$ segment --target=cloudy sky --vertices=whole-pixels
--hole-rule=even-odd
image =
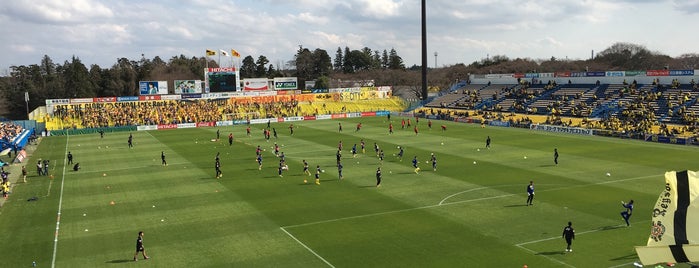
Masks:
[[[290,61],[299,46],[325,49],[333,58],[337,47],[354,49],[369,48],[382,51],[395,48],[408,67],[420,63],[420,0],[183,0],[163,1],[109,0],[10,0],[0,2],[0,75],[5,75],[10,66],[38,64],[43,55],[49,55],[57,64],[76,56],[86,65],[96,64],[108,69],[119,58],[140,59],[143,53],[147,59],[159,56],[165,60],[178,55],[203,56],[205,49],[236,49],[243,57],[264,55],[274,64]],[[495,54],[511,57],[581,59],[589,57],[592,50],[598,52],[617,42],[630,42],[674,57],[686,53],[699,53],[699,35],[695,29],[699,23],[699,0],[542,0],[534,1],[500,0],[427,0],[428,66],[435,66],[434,52],[438,66],[473,62]]]

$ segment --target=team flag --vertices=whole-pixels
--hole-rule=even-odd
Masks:
[[[220,52],[222,56],[228,56],[228,53],[225,51],[221,49],[220,48]]]
[[[699,261],[699,213],[699,172],[691,171],[665,172],[665,187],[656,203],[652,213],[652,224],[651,231],[647,246],[636,247],[636,251],[643,265],[650,265],[658,263],[681,263]]]
[[[237,57],[240,58],[241,56],[235,49],[231,49],[231,54],[233,57]]]
[[[216,51],[207,49],[206,52],[206,56],[214,56],[216,55]]]

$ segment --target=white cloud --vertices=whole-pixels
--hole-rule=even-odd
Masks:
[[[20,52],[24,53],[29,52],[34,52],[36,51],[35,47],[34,47],[30,45],[13,44],[9,47],[15,52]]]
[[[4,1],[0,4],[0,8],[5,14],[15,19],[37,23],[81,23],[96,18],[111,18],[114,14],[112,10],[101,3],[91,0],[73,0],[67,1],[45,0],[21,0],[19,1]]]
[[[290,15],[291,18],[299,21],[299,22],[312,24],[321,25],[326,24],[329,22],[329,18],[312,14],[308,12],[305,12],[301,13],[296,16]]]
[[[169,1],[103,0],[8,0],[0,2],[0,36],[5,36],[8,41],[0,44],[0,50],[10,52],[0,54],[0,64],[35,64],[44,53],[60,63],[75,54],[87,64],[96,63],[108,68],[119,57],[139,58],[142,52],[149,58],[156,56],[167,59],[177,55],[200,56],[205,49],[234,48],[244,55],[265,56],[273,63],[291,60],[300,45],[310,49],[323,48],[333,57],[337,48],[384,50],[396,49],[407,65],[420,64],[420,3],[414,0],[231,0],[219,2],[200,0]],[[541,0],[537,1],[485,0],[454,1],[450,0],[427,0],[428,52],[438,51],[440,65],[473,62],[489,55],[506,55],[511,58],[544,58],[555,57],[587,58],[591,49],[600,51],[618,41],[647,44],[649,49],[673,55],[698,52],[693,44],[699,43],[699,37],[688,33],[686,28],[699,24],[699,0],[672,0],[662,1],[640,0]],[[675,36],[671,45],[667,43],[666,36]]]

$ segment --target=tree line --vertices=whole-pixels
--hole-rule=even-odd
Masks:
[[[217,63],[205,57],[188,57],[181,55],[165,60],[157,56],[152,59],[142,58],[137,60],[119,58],[110,68],[103,68],[97,65],[86,66],[76,55],[60,64],[54,62],[49,56],[44,55],[38,64],[11,66],[8,76],[0,77],[0,115],[12,119],[26,119],[24,93],[29,92],[29,111],[44,105],[46,99],[78,98],[118,96],[135,96],[139,94],[138,81],[204,80],[203,70],[206,66],[219,67]],[[349,86],[340,81],[362,81],[373,80],[375,84],[407,88],[420,98],[420,66],[413,65],[407,68],[395,49],[373,50],[367,47],[356,49],[338,47],[333,58],[323,49],[311,49],[300,46],[292,60],[283,64],[272,64],[265,55],[259,55],[256,60],[251,54],[242,58],[240,68],[240,78],[251,78],[297,76],[301,87],[305,81],[316,80],[315,88],[323,88]],[[479,60],[467,65],[463,63],[429,69],[428,80],[430,88],[445,90],[458,81],[467,79],[469,74],[574,71],[678,69],[699,69],[699,53],[685,54],[675,58],[648,49],[640,45],[625,43],[616,43],[589,59],[569,60],[552,57],[548,59],[510,58],[505,55],[497,55]]]

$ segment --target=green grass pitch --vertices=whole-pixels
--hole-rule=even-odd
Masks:
[[[280,178],[277,174],[278,159],[273,155],[274,136],[270,142],[263,141],[262,125],[252,125],[252,137],[245,136],[245,126],[134,132],[134,149],[127,148],[127,133],[107,133],[102,140],[98,134],[45,138],[27,163],[29,184],[17,183],[11,197],[0,210],[0,249],[3,267],[26,267],[36,261],[38,267],[258,267],[523,267],[630,267],[637,258],[633,246],[645,245],[650,231],[650,211],[664,185],[664,172],[672,170],[698,170],[697,147],[650,143],[610,138],[554,134],[521,129],[492,127],[437,121],[430,131],[424,119],[419,121],[419,136],[411,129],[402,130],[399,117],[393,117],[394,135],[389,135],[386,117],[294,122],[294,136],[289,135],[288,123],[273,123],[280,137],[276,140],[287,157],[289,168]],[[571,220],[577,234],[572,253],[564,253],[565,242],[561,237],[562,228]],[[375,142],[385,151],[382,187],[375,188],[375,171],[380,164],[372,149]],[[630,227],[626,227],[620,215],[620,199],[637,201]],[[145,231],[144,243],[149,260],[132,261],[138,231]],[[301,159],[323,169],[320,186],[302,172]],[[36,176],[35,165],[38,159],[51,159],[53,179]],[[338,180],[335,156],[339,140],[343,141],[344,180]],[[525,206],[525,186],[533,179],[537,190],[533,206]],[[64,162],[68,150],[83,167],[76,173]],[[254,156],[257,144],[265,149],[263,169],[259,170]],[[367,151],[353,158],[349,149],[364,139]],[[223,177],[215,179],[214,160],[216,153],[220,151]],[[419,158],[421,171],[415,175],[410,163],[414,155]],[[437,172],[427,162],[431,152],[439,159]],[[405,148],[404,160],[396,159],[397,145]],[[553,165],[553,148],[560,150],[559,165]],[[161,166],[160,151],[164,152],[169,166]],[[487,135],[492,138],[492,149],[484,148]],[[232,131],[236,140],[229,147],[227,137]],[[221,132],[221,141],[212,141],[218,128]],[[354,126],[361,121],[364,127],[356,133]],[[343,122],[344,132],[338,132],[337,122]],[[32,202],[25,201],[34,195],[40,199]],[[444,123],[448,131],[438,129]]]

